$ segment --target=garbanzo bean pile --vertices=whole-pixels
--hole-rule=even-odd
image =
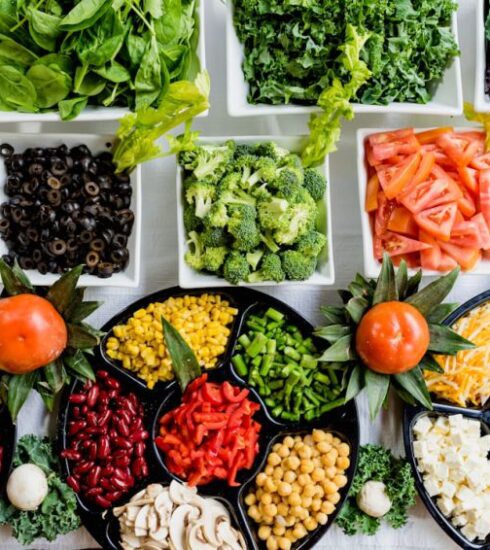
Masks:
[[[339,489],[345,486],[348,480],[344,473],[350,464],[349,456],[350,450],[349,445],[333,435],[322,430],[314,430],[311,435],[291,437],[285,437],[281,443],[276,443],[268,457],[265,470],[257,475],[255,489],[246,496],[245,501],[248,507],[248,515],[259,525],[258,538],[265,541],[268,550],[289,550],[294,543],[321,525],[325,525],[340,499]]]
[[[161,320],[162,316],[175,327],[193,350],[201,366],[208,369],[215,367],[219,356],[224,353],[231,332],[229,327],[238,311],[218,295],[205,294],[198,296],[172,297],[162,303],[152,303],[147,308],[136,311],[126,324],[114,327],[113,336],[107,339],[106,352],[109,357],[122,362],[123,367],[136,373],[138,377],[142,378],[151,390],[158,381],[167,381],[174,378],[171,360],[165,345]]]

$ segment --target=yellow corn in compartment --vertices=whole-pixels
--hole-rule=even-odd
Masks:
[[[112,359],[122,362],[123,367],[133,372],[145,382],[151,390],[158,381],[167,381],[175,378],[171,362],[164,340],[161,318],[162,316],[178,330],[194,352],[200,365],[207,369],[215,367],[219,358],[225,351],[231,333],[230,326],[239,310],[230,306],[229,302],[223,299],[218,295],[204,294],[199,296],[190,296],[172,297],[161,303],[152,303],[147,308],[136,311],[126,324],[113,327],[113,335],[107,340],[106,353]]]

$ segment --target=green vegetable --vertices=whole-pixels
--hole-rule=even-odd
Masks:
[[[199,28],[198,19],[198,0],[77,0],[59,2],[55,0],[25,0],[15,3],[8,0],[0,8],[0,109],[27,112],[44,112],[58,109],[62,120],[74,119],[87,104],[102,106],[126,107],[134,111],[144,111],[149,108],[159,109],[163,104],[170,85],[194,80],[200,69],[197,48]],[[52,59],[48,62],[40,62],[51,55],[66,58],[62,65]]]
[[[42,469],[47,476],[49,492],[39,509],[31,512],[26,512],[18,510],[0,497],[0,525],[11,525],[13,536],[23,545],[30,545],[34,540],[42,538],[52,541],[59,536],[70,532],[80,527],[80,520],[77,514],[77,503],[75,493],[61,479],[59,474],[60,470],[59,463],[49,439],[41,439],[34,435],[25,435],[18,441],[12,465],[16,467],[26,463],[33,463]]]
[[[201,368],[192,349],[188,345],[180,334],[167,320],[162,317],[161,319],[163,327],[163,331],[167,348],[171,359],[174,372],[183,393],[190,382],[201,375]]]
[[[327,365],[318,361],[318,355],[311,338],[305,338],[297,327],[289,323],[287,318],[280,312],[270,307],[268,310],[248,317],[245,324],[245,331],[239,336],[236,351],[231,360],[237,373],[248,380],[249,384],[255,387],[266,403],[273,416],[286,420],[298,422],[302,419],[313,420],[333,408],[340,406],[345,402],[341,394],[345,388],[343,379],[337,377],[336,370],[340,367],[333,365]]]
[[[410,466],[405,459],[395,458],[389,450],[377,445],[368,444],[360,447],[358,466],[348,497],[335,521],[348,536],[360,533],[374,536],[381,524],[381,519],[385,519],[391,527],[397,529],[405,525],[407,521],[407,510],[414,505],[416,493],[414,481]],[[371,481],[382,481],[386,487],[386,492],[392,503],[390,511],[382,518],[374,518],[361,511],[357,505],[356,498],[364,483]]]
[[[317,201],[322,199],[326,188],[325,178],[314,169],[304,170],[300,157],[272,143],[265,142],[254,145],[239,145],[232,141],[217,145],[186,146],[179,155],[179,163],[184,171],[184,224],[187,232],[188,250],[185,256],[186,261],[194,270],[213,272],[234,284],[244,280],[254,283],[265,281],[281,282],[285,279],[305,280],[313,274],[319,257],[326,245],[326,237],[316,229],[319,212]]]

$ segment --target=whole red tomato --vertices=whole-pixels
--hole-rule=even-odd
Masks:
[[[22,294],[0,300],[0,369],[13,374],[22,374],[30,372],[44,366],[58,358],[66,348],[68,336],[66,325],[62,317],[48,300],[32,294]]]
[[[367,367],[376,372],[384,374],[398,374],[408,371],[418,364],[428,349],[430,338],[428,323],[420,312],[414,307],[406,303],[393,301],[378,304],[368,311],[361,320],[356,333],[356,350]]]

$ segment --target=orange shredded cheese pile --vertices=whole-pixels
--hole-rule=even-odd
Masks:
[[[430,392],[446,400],[462,406],[470,405],[482,406],[490,396],[490,301],[474,309],[455,323],[452,327],[457,333],[474,343],[477,348],[460,352],[455,356],[437,356],[436,359],[443,369],[445,373],[438,373],[425,370],[424,375]]]

